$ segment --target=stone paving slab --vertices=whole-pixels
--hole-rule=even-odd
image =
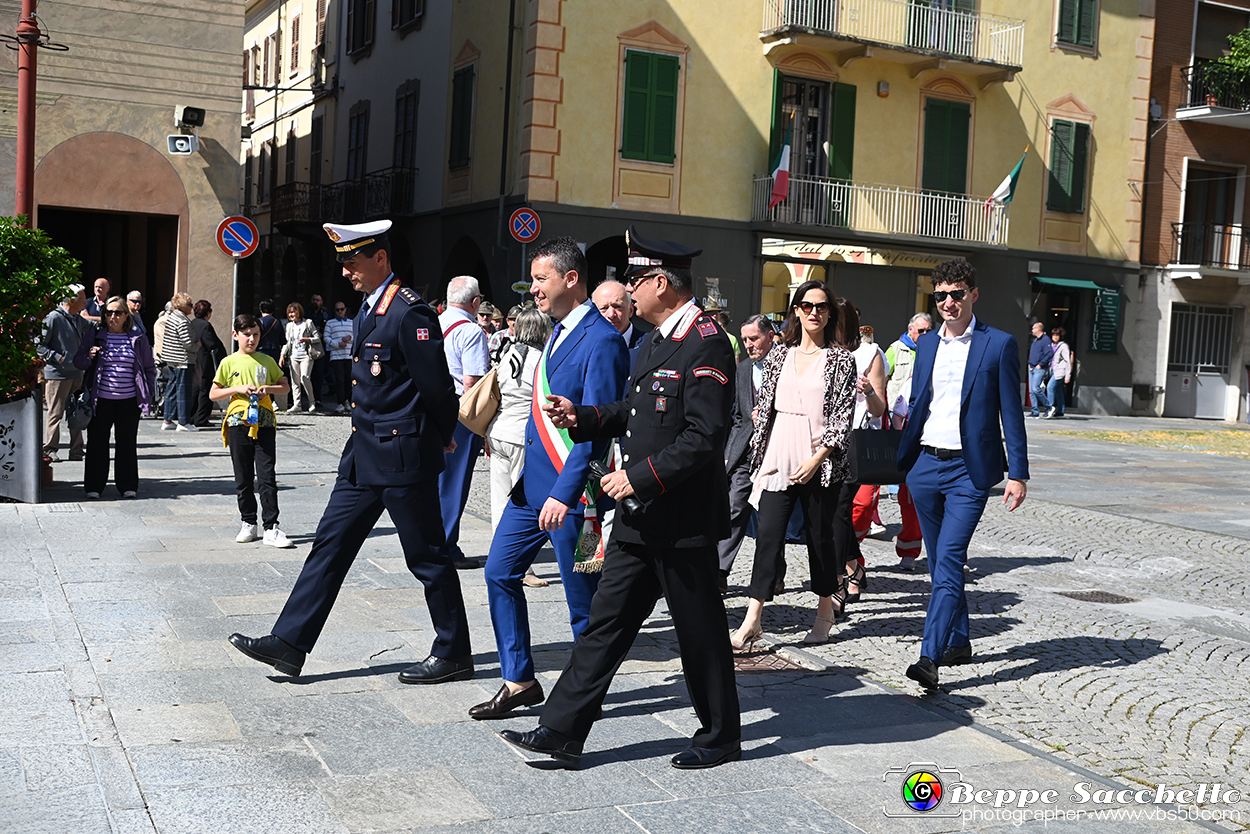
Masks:
[[[963,779],[997,788],[1104,783],[1134,746],[1173,762],[1195,735],[1161,744],[1149,733],[1119,740],[1107,729],[1136,727],[1203,728],[1204,756],[1239,750],[1237,704],[1198,715],[1157,686],[1128,703],[1114,675],[1179,655],[1155,674],[1191,667],[1212,691],[1244,666],[1225,632],[1240,629],[1238,614],[1219,594],[1237,588],[1237,549],[1194,531],[1174,534],[1186,551],[1159,552],[1160,536],[1133,520],[1066,507],[1062,513],[996,518],[974,560],[981,568],[974,594],[978,663],[960,670],[947,692],[921,700],[898,672],[898,661],[915,651],[927,590],[924,576],[874,572],[873,586],[833,644],[814,648],[800,644],[815,599],[800,588],[806,572],[799,548],[790,548],[789,591],[765,613],[773,651],[801,666],[738,676],[744,723],[744,760],[705,772],[674,771],[667,763],[699,726],[686,693],[667,611],[659,605],[621,669],[587,744],[582,771],[552,770],[497,738],[499,728],[532,729],[537,708],[499,722],[471,722],[464,711],[493,694],[500,685],[481,570],[460,572],[474,643],[476,679],[433,687],[403,687],[395,673],[427,654],[432,635],[420,585],[407,572],[393,529],[384,518],[350,573],[324,636],[296,681],[238,654],[224,640],[232,631],[265,634],[303,562],[337,463],[342,420],[309,417],[285,422],[279,438],[282,525],[298,546],[290,552],[232,542],[237,525],[227,457],[212,434],[168,436],[144,422],[140,501],[82,502],[79,484],[49,491],[55,506],[0,508],[0,558],[7,569],[0,585],[0,803],[6,831],[172,834],[292,831],[625,832],[788,830],[819,831],[1007,831],[1006,825],[888,818],[882,807],[905,807],[884,773],[926,759],[960,771]],[[543,553],[537,569],[552,585],[528,590],[538,676],[549,691],[569,657],[568,613],[551,556]],[[1192,548],[1214,553],[1221,590],[1191,591],[1179,620],[1137,588],[1149,580],[1209,569]],[[1081,588],[1112,576],[1139,601],[1128,606],[1096,606],[1056,596],[1053,588]],[[481,463],[461,542],[469,556],[483,556],[490,545]],[[1133,831],[1193,830],[1187,821],[1136,821]],[[1113,832],[1115,824],[1080,819],[1063,830]],[[1057,700],[1106,713],[1061,713],[1066,725],[1055,726]],[[888,544],[869,545],[871,568],[887,561]],[[1076,545],[1091,576],[1070,574]],[[1030,687],[1057,669],[1068,674],[1052,686]],[[1089,730],[1086,749],[1063,729]],[[729,598],[730,617],[740,616],[742,597]],[[1126,771],[1119,783],[1138,787],[1137,771]],[[1190,779],[1208,772],[1190,756]],[[745,548],[737,569],[748,570],[752,551]]]

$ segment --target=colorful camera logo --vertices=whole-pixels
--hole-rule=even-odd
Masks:
[[[902,796],[905,803],[914,810],[920,812],[927,812],[933,810],[941,803],[943,795],[943,786],[941,780],[936,774],[923,770],[919,770],[908,775],[902,785]]]
[[[947,786],[962,784],[962,775],[957,769],[941,767],[931,762],[913,762],[904,767],[897,767],[886,770],[882,781],[893,785],[886,794],[886,805],[882,810],[887,817],[913,817],[923,815],[930,818],[960,816],[960,811],[943,802],[947,797]],[[903,803],[898,804],[899,797]]]

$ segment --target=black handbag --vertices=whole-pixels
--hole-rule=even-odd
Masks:
[[[902,484],[905,476],[898,468],[897,459],[902,430],[889,429],[853,429],[848,438],[847,450],[849,469],[845,482],[873,485]]]
[[[81,432],[87,429],[94,415],[90,391],[84,386],[73,392],[68,399],[64,413],[64,417],[68,429],[72,432]]]

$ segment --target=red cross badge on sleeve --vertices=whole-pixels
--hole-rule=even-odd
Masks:
[[[418,328],[416,331],[416,339],[420,341],[429,340],[429,330],[426,328]]]

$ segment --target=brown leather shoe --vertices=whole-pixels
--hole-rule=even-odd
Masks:
[[[476,720],[488,719],[504,716],[517,707],[536,705],[543,702],[545,696],[539,682],[535,681],[532,685],[512,695],[505,682],[495,696],[490,700],[472,707],[468,712],[469,716]]]

